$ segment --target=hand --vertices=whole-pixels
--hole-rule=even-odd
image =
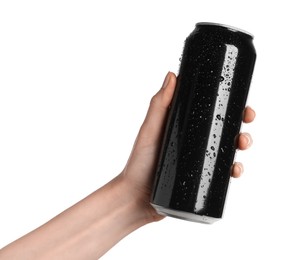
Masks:
[[[176,77],[174,73],[169,72],[166,76],[162,87],[154,97],[151,100],[149,108],[145,119],[141,127],[138,135],[135,141],[134,146],[128,161],[121,175],[128,189],[132,194],[133,198],[137,198],[138,203],[140,210],[144,211],[148,222],[156,221],[162,219],[163,217],[157,214],[150,204],[150,199],[154,174],[162,138],[162,132],[164,128],[169,106],[173,96],[176,84]],[[237,147],[240,150],[248,149],[252,143],[251,135],[247,133],[241,133],[238,138]],[[253,121],[255,117],[255,112],[250,107],[246,107],[244,111],[243,120],[244,123],[249,123]],[[236,162],[232,167],[232,177],[240,177],[243,171],[243,164]]]

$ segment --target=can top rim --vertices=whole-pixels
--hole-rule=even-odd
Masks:
[[[218,26],[226,28],[232,31],[239,32],[246,34],[253,38],[254,38],[254,35],[250,33],[249,32],[236,27],[223,24],[210,22],[198,22],[200,23],[196,23],[196,25],[205,25]]]

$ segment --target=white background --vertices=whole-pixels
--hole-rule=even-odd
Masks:
[[[286,197],[285,186],[285,130],[282,125],[285,118],[285,65],[286,56],[285,10],[282,6],[284,1],[133,1],[25,1],[2,0],[0,4],[0,248],[40,225],[98,188],[117,175],[124,166],[152,96],[160,87],[166,73],[170,70],[177,73],[184,40],[193,29],[196,22],[207,21],[224,23],[244,29],[255,35],[255,44],[258,56],[248,103],[258,112],[255,123],[243,127],[243,131],[249,131],[254,139],[253,147],[248,151],[239,153],[236,160],[244,162],[245,168],[243,178],[232,180],[224,219],[212,225],[197,224],[170,218],[146,226],[136,231],[124,239],[105,255],[102,259],[261,259],[285,259],[285,240],[286,226],[285,201]]]

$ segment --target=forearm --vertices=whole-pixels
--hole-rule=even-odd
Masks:
[[[0,250],[0,259],[22,260],[29,259],[97,259],[124,237],[141,226],[149,222],[149,220],[140,208],[139,202],[134,199],[128,192],[128,187],[119,176],[109,183],[51,220],[42,226]]]

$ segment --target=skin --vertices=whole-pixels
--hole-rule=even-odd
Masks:
[[[149,203],[154,171],[156,164],[167,113],[174,93],[176,82],[176,77],[174,73],[169,72],[166,77],[161,88],[152,99],[145,119],[141,127],[126,165],[120,174],[108,183],[85,198],[35,230],[13,242],[0,250],[0,259],[5,260],[64,259],[98,259],[123,238],[135,230],[149,223],[165,218],[158,215]],[[241,151],[250,147],[252,143],[252,137],[247,133],[241,133],[238,138],[237,146]],[[248,123],[253,121],[256,113],[249,106],[244,111],[243,122]],[[243,171],[242,163],[235,163],[232,167],[232,177],[239,178]]]

